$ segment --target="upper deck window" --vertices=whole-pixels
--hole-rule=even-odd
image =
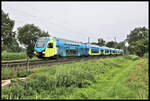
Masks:
[[[37,48],[43,48],[45,44],[46,40],[46,37],[42,37],[38,39],[36,45]]]

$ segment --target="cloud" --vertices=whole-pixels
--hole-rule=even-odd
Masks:
[[[114,39],[115,35],[116,37],[118,42],[123,41],[126,37],[126,35],[130,33],[130,31],[134,29],[135,27],[144,26],[148,27],[148,2],[74,2],[57,2],[59,3],[51,2],[2,2],[2,9],[7,13],[9,13],[10,18],[14,19],[15,21],[15,25],[14,30],[21,26],[28,23],[32,23],[38,26],[43,30],[48,31],[51,35],[62,38],[74,40],[79,41],[86,42],[88,41],[88,37],[90,37],[91,42],[97,42],[97,39],[100,37],[107,41],[115,40]]]

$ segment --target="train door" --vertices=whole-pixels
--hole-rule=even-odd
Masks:
[[[105,54],[104,53],[104,50],[99,50],[101,51],[101,55]]]
[[[56,43],[54,42],[50,42],[47,44],[46,53],[45,57],[50,57],[56,55]]]

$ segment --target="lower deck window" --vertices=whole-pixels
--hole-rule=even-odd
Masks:
[[[99,53],[99,50],[91,50],[92,53]]]
[[[109,50],[105,50],[105,53],[109,53]]]
[[[77,54],[79,52],[76,50],[66,50],[66,54],[70,54],[68,55],[73,54]]]

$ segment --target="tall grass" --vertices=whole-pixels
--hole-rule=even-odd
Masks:
[[[1,68],[1,74],[2,72],[1,77],[2,80],[10,79],[18,77],[25,77],[31,73],[31,70],[29,73],[26,68],[22,68],[18,67],[14,68],[4,67],[6,68]]]
[[[149,83],[148,78],[148,60],[146,56],[145,58],[147,59],[142,59],[139,61],[139,65],[138,65],[134,68],[130,74],[127,82],[126,83],[128,86],[129,87],[136,92],[137,95],[136,96],[137,99],[147,99],[148,97],[148,88],[149,90],[148,85],[149,85],[148,81]]]
[[[27,57],[25,52],[16,53],[12,52],[2,52],[2,61],[16,60],[22,59],[26,59],[26,57]]]
[[[16,52],[2,52],[2,59],[1,57],[2,61],[9,61],[14,60],[12,61],[16,60],[17,61],[22,60],[26,60],[27,58],[26,52],[14,53]],[[33,56],[32,60],[34,60],[39,59],[35,56]]]
[[[44,67],[32,69],[32,73],[28,78],[27,82],[23,83],[19,83],[17,86],[12,83],[10,87],[2,90],[2,99],[136,99],[137,97],[137,91],[126,84],[128,81],[129,76],[135,66],[139,64],[139,58],[136,56],[121,56],[121,57],[102,59],[98,60],[82,61],[79,63],[66,64],[57,66],[53,66],[50,68],[46,66]],[[147,98],[148,98],[146,94],[145,96]]]

